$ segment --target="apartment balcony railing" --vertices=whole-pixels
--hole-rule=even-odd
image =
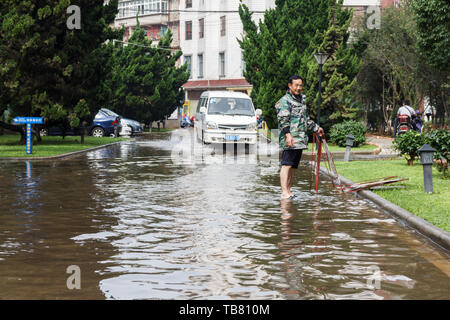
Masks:
[[[160,14],[168,14],[168,0],[135,0],[133,1],[120,1],[118,5],[118,13],[116,19],[132,18],[138,16],[142,16]]]

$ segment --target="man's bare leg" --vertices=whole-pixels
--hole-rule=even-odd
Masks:
[[[292,183],[293,185],[293,179],[295,174],[295,170],[297,169],[290,167],[288,177],[288,193],[291,197],[293,195],[291,191]]]
[[[290,176],[291,166],[282,165],[280,171],[280,183],[282,191],[281,197],[282,199],[291,197],[290,190],[289,180]]]

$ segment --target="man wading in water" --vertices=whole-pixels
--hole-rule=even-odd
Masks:
[[[280,177],[281,188],[282,190],[281,199],[294,199],[296,196],[291,193],[291,188],[295,171],[298,167],[302,154],[303,149],[307,149],[308,145],[308,136],[307,131],[317,132],[320,137],[324,137],[324,130],[311,120],[309,118],[306,105],[306,97],[301,95],[303,87],[303,81],[301,77],[297,76],[291,76],[289,80],[287,93],[276,103],[275,107],[277,112],[280,146],[282,149]]]

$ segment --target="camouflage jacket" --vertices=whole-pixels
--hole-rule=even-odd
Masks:
[[[301,99],[291,94],[289,89],[285,95],[277,102],[275,106],[277,114],[279,134],[280,146],[283,150],[294,149],[307,149],[308,145],[308,138],[307,131],[317,132],[319,127],[316,123],[309,119],[309,116],[307,112],[306,101],[306,97],[302,94]],[[291,148],[286,145],[286,138],[285,136],[287,132],[290,132],[295,142]]]

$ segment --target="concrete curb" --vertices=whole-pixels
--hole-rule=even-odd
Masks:
[[[99,146],[87,149],[75,151],[72,152],[59,155],[44,157],[0,157],[0,161],[17,161],[30,160],[34,161],[39,160],[53,160],[60,159],[68,157],[75,156],[88,152],[93,151],[115,145],[125,141],[118,141],[116,142],[115,142]],[[129,141],[131,140],[126,140]]]
[[[376,204],[376,205],[396,218],[396,220],[400,220],[424,236],[440,246],[447,251],[450,251],[450,233],[443,230],[404,209],[394,204],[372,192],[368,190],[362,190],[355,193],[355,195],[369,200]],[[344,184],[351,184],[355,183],[339,174],[339,177]],[[331,178],[330,173],[325,169],[321,167],[320,169],[322,173],[324,173]]]

